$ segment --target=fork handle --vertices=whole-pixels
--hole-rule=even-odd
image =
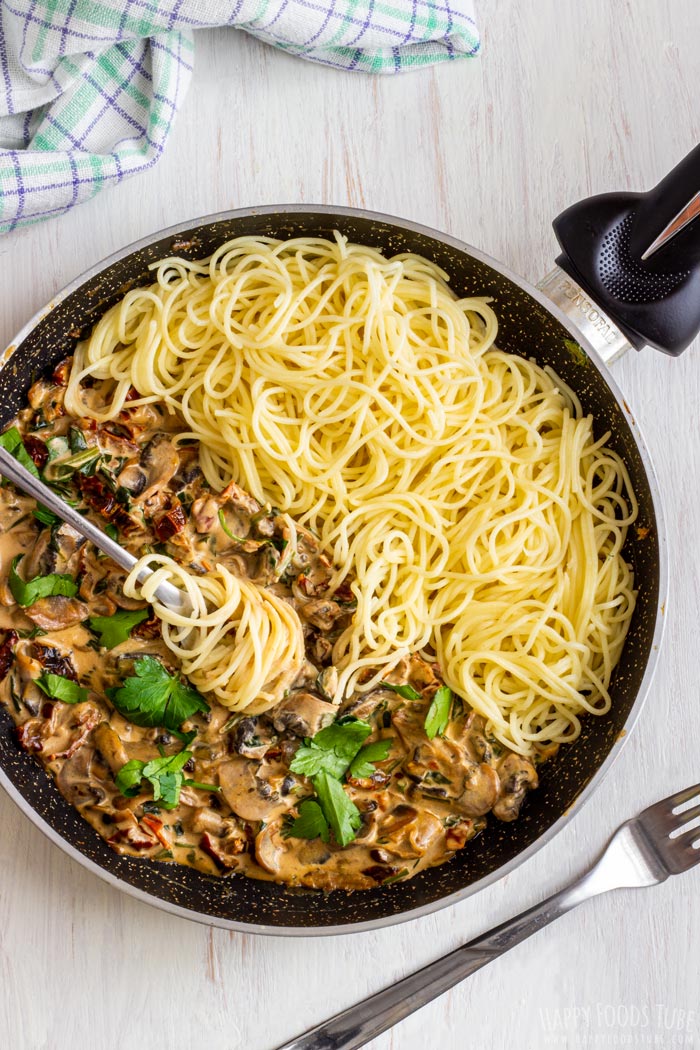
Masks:
[[[454,986],[464,979],[582,902],[603,890],[591,878],[592,873],[588,872],[574,883],[522,913],[365,1000],[339,1013],[276,1050],[356,1050]]]
[[[17,487],[46,507],[111,558],[115,563],[129,573],[135,565],[138,559],[63,500],[50,488],[32,474],[4,448],[0,446],[0,474],[12,482]],[[164,580],[157,589],[155,594],[162,603],[177,612],[187,613],[189,609],[189,600],[182,590]],[[154,571],[144,566],[138,577],[138,582],[143,583]]]

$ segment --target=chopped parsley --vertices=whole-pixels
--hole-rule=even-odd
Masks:
[[[35,684],[48,696],[66,703],[72,704],[85,701],[88,696],[88,690],[72,680],[53,673],[45,673],[35,680]]]
[[[133,628],[150,617],[149,608],[130,611],[121,609],[110,616],[91,616],[88,621],[91,630],[99,636],[100,645],[110,650],[128,639]]]
[[[436,691],[426,716],[424,724],[426,734],[431,741],[436,735],[443,735],[448,725],[453,698],[452,692],[447,686],[443,685]]]
[[[17,572],[17,565],[22,559],[23,555],[18,555],[13,560],[11,564],[8,581],[11,592],[17,604],[23,607],[29,607],[40,598],[61,595],[71,597],[75,596],[79,587],[70,575],[53,573],[45,576],[39,576],[27,581],[23,580]]]
[[[134,797],[142,791],[142,781],[145,780],[151,788],[154,802],[159,802],[164,809],[174,809],[178,804],[182,787],[185,782],[183,768],[192,757],[192,753],[186,749],[175,755],[159,757],[146,763],[135,759],[129,761],[120,769],[115,778],[116,785],[121,794],[127,797]]]
[[[338,779],[343,776],[360,749],[364,741],[372,730],[370,725],[350,716],[338,720],[319,732],[311,739],[306,739],[303,746],[298,749],[290,766],[290,771],[310,777],[325,772]]]
[[[8,452],[35,477],[39,478],[39,472],[31,457],[25,447],[20,432],[16,427],[12,426],[0,435],[0,446]]]
[[[348,796],[339,780],[322,771],[312,779],[317,794],[320,807],[332,830],[337,843],[341,846],[345,846],[355,839],[357,831],[361,824],[361,813]]]
[[[134,675],[127,677],[120,687],[108,690],[108,696],[118,711],[128,720],[137,725],[153,727],[162,726],[173,731],[178,730],[184,721],[196,713],[209,711],[209,706],[199,692],[176,677],[169,674],[158,660],[150,656],[145,656],[134,661]]]
[[[382,739],[367,744],[359,751],[350,764],[349,771],[349,776],[359,779],[364,779],[372,776],[375,771],[374,763],[383,761],[387,758],[392,746],[392,739]]]
[[[284,826],[282,833],[284,837],[293,837],[307,839],[313,839],[320,837],[326,844],[330,841],[329,824],[319,803],[314,800],[307,799],[299,805],[299,816]]]
[[[390,690],[396,693],[406,700],[421,700],[421,693],[408,683],[399,685],[392,684],[384,680],[381,684],[382,687]]]
[[[306,801],[299,806],[299,817],[288,825],[285,834],[295,837],[308,838],[320,837],[327,843],[329,828],[340,846],[348,845],[355,837],[361,823],[361,814],[344,789],[341,780],[349,769],[352,775],[371,775],[368,773],[352,774],[353,764],[359,758],[356,768],[374,772],[373,762],[385,759],[392,741],[378,741],[363,748],[363,743],[372,730],[369,724],[350,716],[338,720],[309,739],[297,751],[290,765],[291,772],[305,775],[311,779],[317,798]]]
[[[168,810],[174,809],[179,803],[182,786],[189,786],[208,791],[221,791],[220,786],[204,784],[185,778],[183,771],[184,767],[193,756],[191,751],[185,749],[172,756],[163,755],[146,763],[136,759],[128,761],[119,771],[115,778],[116,785],[121,794],[127,797],[134,797],[143,790],[142,781],[147,781],[151,788],[154,802],[146,801],[143,806],[145,812],[158,812],[159,806]]]

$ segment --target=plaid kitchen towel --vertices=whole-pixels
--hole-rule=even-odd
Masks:
[[[185,93],[193,66],[192,28],[231,25],[296,55],[346,70],[376,73],[395,73],[440,61],[475,55],[480,47],[470,0],[121,0],[0,0],[0,233],[65,212],[103,189],[155,164],[162,152],[175,114]]]

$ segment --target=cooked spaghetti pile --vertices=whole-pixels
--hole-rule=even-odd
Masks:
[[[484,298],[456,299],[440,269],[418,256],[383,257],[377,251],[345,242],[303,238],[287,241],[243,237],[226,243],[207,260],[166,259],[155,266],[156,283],[132,290],[104,316],[78,351],[67,398],[69,412],[114,419],[135,387],[141,402],[165,402],[184,420],[182,439],[197,438],[205,477],[217,489],[234,479],[262,502],[272,502],[318,533],[336,568],[334,586],[348,578],[358,602],[353,624],[334,643],[341,693],[372,688],[409,650],[435,655],[450,687],[487,718],[495,737],[524,754],[536,743],[574,739],[582,712],[605,713],[610,707],[609,685],[636,602],[632,572],[622,554],[626,531],[638,511],[626,469],[603,435],[597,440],[576,396],[549,370],[496,348],[496,316]],[[80,382],[88,376],[113,380],[110,398],[101,411],[84,403]]]

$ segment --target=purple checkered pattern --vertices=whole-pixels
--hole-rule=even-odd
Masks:
[[[232,25],[290,53],[345,70],[375,73],[393,73],[477,54],[480,45],[469,0],[122,0],[0,0],[0,233],[65,212],[103,189],[155,164],[163,150],[177,110],[185,94],[193,66],[192,29]]]

